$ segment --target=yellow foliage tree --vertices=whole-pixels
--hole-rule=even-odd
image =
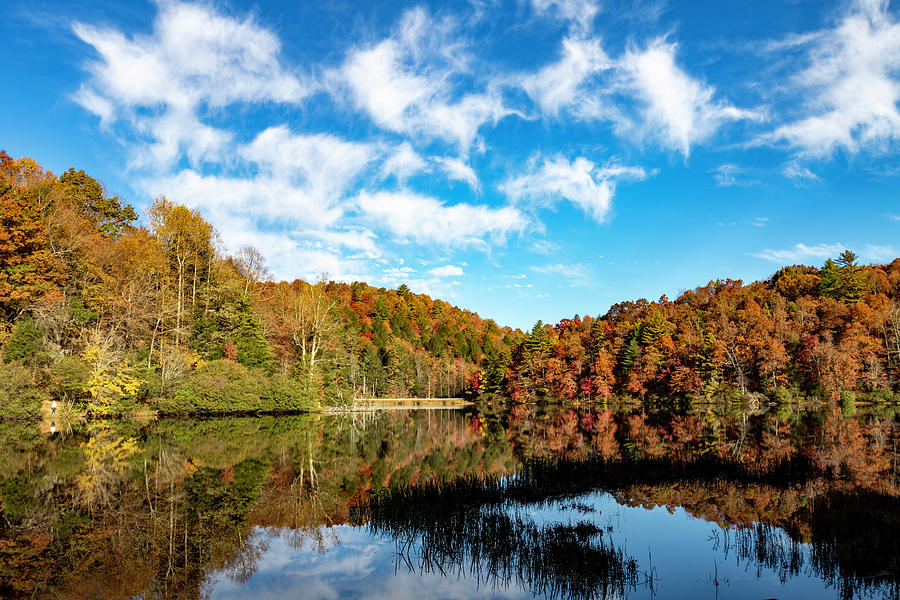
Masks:
[[[85,391],[89,393],[92,399],[88,406],[89,411],[103,413],[115,412],[116,405],[125,399],[132,398],[136,395],[141,386],[141,381],[136,375],[133,368],[123,361],[117,360],[106,351],[103,346],[94,341],[88,345],[82,354],[82,358],[90,365],[90,371]]]

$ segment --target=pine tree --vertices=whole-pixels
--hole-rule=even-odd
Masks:
[[[822,296],[834,299],[839,299],[840,295],[840,281],[838,267],[833,260],[829,257],[820,271],[820,293]]]
[[[840,256],[837,261],[838,271],[838,277],[840,285],[840,299],[845,302],[852,303],[856,303],[862,300],[865,295],[865,275],[863,269],[856,262],[857,257],[851,250],[845,250]]]
[[[637,358],[640,351],[639,339],[641,338],[641,325],[635,325],[633,332],[628,344],[623,351],[620,363],[620,369],[624,372],[628,372],[633,366]]]
[[[641,327],[641,344],[645,346],[651,345],[668,332],[667,324],[665,318],[660,310],[654,307],[649,312],[648,318],[644,322]]]
[[[534,326],[525,341],[525,347],[532,356],[542,356],[548,353],[552,345],[549,333],[540,319]]]

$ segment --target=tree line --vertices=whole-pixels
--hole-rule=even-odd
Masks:
[[[860,265],[855,254],[847,249],[836,260],[828,259],[821,268],[799,265],[782,268],[769,279],[745,285],[739,280],[717,280],[685,292],[672,302],[664,296],[654,303],[643,299],[614,304],[604,316],[567,318],[554,325],[538,324],[506,354],[500,351],[488,356],[469,384],[476,393],[507,395],[520,401],[547,397],[603,399],[618,395],[645,397],[711,397],[727,394],[746,396],[760,394],[782,401],[804,396],[840,397],[847,402],[860,395],[875,400],[893,400],[900,377],[900,258],[887,265]]]
[[[412,293],[404,284],[395,290],[328,281],[271,282],[262,253],[247,245],[232,255],[226,252],[213,225],[197,211],[164,197],[156,198],[141,220],[132,206],[105,191],[93,177],[72,168],[58,177],[30,158],[13,159],[0,150],[0,414],[7,416],[36,414],[55,399],[65,408],[101,414],[120,414],[145,409],[177,413],[307,410],[351,400],[355,396],[458,396],[484,355],[509,350],[520,333],[426,295]]]
[[[885,265],[861,265],[849,250],[818,268],[800,265],[782,268],[767,280],[744,285],[740,280],[716,280],[669,300],[621,302],[597,318],[576,316],[548,326],[539,321],[527,335],[402,286],[392,289],[328,281],[271,281],[261,252],[247,245],[232,255],[225,251],[215,229],[199,212],[160,196],[141,219],[135,210],[84,172],[71,169],[57,177],[30,158],[14,159],[0,153],[0,414],[35,415],[53,399],[67,408],[103,414],[152,409],[165,413],[236,412],[308,410],[358,397],[455,396],[466,393],[525,401],[546,398],[606,399],[614,396],[701,397],[762,394],[780,401],[806,395],[893,400],[900,375],[900,259]]]

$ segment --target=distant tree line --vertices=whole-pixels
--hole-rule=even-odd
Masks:
[[[470,384],[479,393],[505,394],[519,400],[547,397],[603,399],[616,395],[651,396],[699,396],[763,394],[780,401],[805,394],[851,399],[858,394],[877,400],[892,400],[900,379],[900,258],[887,265],[859,265],[855,253],[848,250],[819,268],[799,265],[780,269],[770,279],[745,285],[739,280],[717,280],[682,294],[675,300],[621,302],[596,318],[576,316],[553,325],[538,324],[508,353],[489,354]]]

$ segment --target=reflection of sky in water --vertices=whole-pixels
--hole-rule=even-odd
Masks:
[[[646,574],[652,566],[655,579],[654,594],[645,586],[627,592],[629,598],[716,598],[724,600],[799,599],[840,598],[839,591],[807,575],[809,558],[804,548],[805,567],[798,576],[790,577],[782,584],[775,570],[738,560],[734,547],[726,553],[723,531],[716,524],[692,517],[680,507],[671,512],[662,507],[649,510],[618,505],[610,494],[596,493],[573,499],[555,501],[543,507],[527,506],[520,508],[520,515],[539,524],[591,521],[639,563],[639,571]],[[258,569],[244,585],[220,573],[213,578],[211,597],[215,600],[238,598],[265,600],[280,598],[350,598],[414,600],[485,598],[534,598],[533,594],[514,583],[506,590],[479,583],[465,570],[446,574],[413,572],[397,561],[395,542],[388,536],[373,537],[366,527],[337,526],[324,531],[331,540],[322,552],[316,551],[310,543],[292,544],[276,530],[257,529],[255,535],[262,537],[269,546],[258,562]],[[573,507],[574,503],[593,507],[593,512]],[[415,567],[415,552],[410,552]]]
[[[477,582],[453,574],[446,578],[439,574],[410,573],[407,567],[394,565],[396,548],[393,540],[386,537],[373,538],[365,528],[346,526],[332,527],[341,543],[331,545],[321,554],[313,550],[305,543],[301,549],[291,548],[284,538],[261,530],[256,533],[268,537],[269,549],[260,560],[258,570],[246,584],[241,585],[220,574],[215,577],[211,597],[215,600],[242,598],[264,600],[288,598],[320,599],[352,598],[406,600],[429,600],[439,598],[467,599],[488,597],[503,598],[528,598],[534,596],[521,590],[495,590],[489,587],[478,587]]]

